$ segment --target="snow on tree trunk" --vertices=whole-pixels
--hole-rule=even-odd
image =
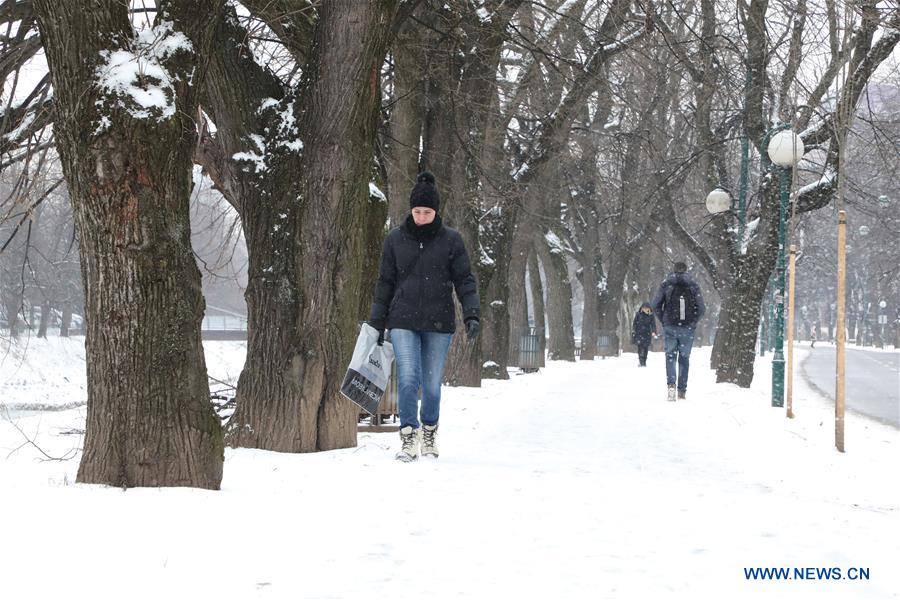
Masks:
[[[191,250],[188,204],[191,187],[191,158],[196,140],[196,83],[202,76],[195,54],[209,43],[213,15],[222,2],[161,2],[155,27],[135,35],[125,3],[105,2],[35,0],[34,5],[53,83],[56,106],[55,137],[76,218],[85,294],[88,405],[84,450],[77,481],[122,486],[187,486],[218,489],[222,477],[223,441],[219,422],[211,406],[199,328],[204,309],[199,272]]]
[[[546,269],[547,284],[549,289],[547,297],[548,308],[547,313],[549,324],[548,356],[550,360],[558,360],[575,361],[575,355],[574,332],[572,314],[572,295],[565,255],[559,247],[551,248],[544,239],[536,242],[539,255]]]
[[[515,207],[503,209],[501,217],[489,216],[482,220],[481,246],[479,265],[479,291],[483,305],[487,305],[487,312],[482,311],[482,359],[485,364],[495,364],[493,377],[508,379],[507,367],[511,361],[516,364],[519,357],[509,357],[509,338],[517,332],[510,332],[510,323],[508,310],[510,293],[509,284],[509,275],[510,261],[490,259],[494,256],[508,256],[513,242],[509,224],[514,220]],[[483,369],[484,376],[490,376],[487,372]]]
[[[717,360],[712,366],[716,369],[717,382],[735,383],[741,387],[749,387],[752,381],[761,306],[768,278],[762,276],[745,279],[736,278],[733,287],[723,302],[718,323],[713,352]]]
[[[247,56],[226,51],[214,56],[214,71],[220,78],[210,84],[219,141],[227,149],[216,176],[234,185],[231,201],[241,209],[250,260],[248,293],[248,357],[238,385],[237,406],[228,429],[229,445],[293,452],[308,452],[355,446],[358,408],[337,394],[358,333],[357,323],[368,316],[387,207],[369,196],[369,184],[373,176],[372,160],[380,99],[379,73],[398,2],[359,3],[347,0],[321,6],[301,87],[282,99],[279,86]],[[235,151],[243,139],[255,144],[253,127],[276,129],[256,120],[267,115],[288,133],[287,139],[259,137],[264,148],[259,161]],[[240,34],[232,19],[221,24],[222,47],[240,47]],[[234,178],[235,160],[244,171]]]

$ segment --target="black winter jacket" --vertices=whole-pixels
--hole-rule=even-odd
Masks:
[[[634,316],[631,335],[633,344],[641,346],[648,346],[651,342],[652,335],[657,333],[656,318],[653,313],[647,314],[643,313],[643,307],[651,308],[649,301],[644,303]]]
[[[439,215],[432,224],[418,227],[410,215],[404,224],[391,230],[384,242],[379,274],[368,323],[376,329],[404,329],[450,333],[455,331],[455,310],[452,291],[454,287],[463,308],[463,319],[480,318],[480,304],[476,281],[472,273],[469,258],[459,231],[442,225]]]
[[[681,282],[689,286],[693,293],[697,304],[697,312],[694,314],[689,327],[695,327],[697,323],[705,312],[705,305],[703,297],[698,284],[686,273],[670,273],[663,282],[651,302],[652,307],[657,316],[662,322],[664,326],[674,325],[669,320],[665,312],[665,305],[671,295],[673,288],[677,282]]]

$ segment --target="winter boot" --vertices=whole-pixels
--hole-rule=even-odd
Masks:
[[[676,399],[676,386],[674,385],[668,385],[668,398],[667,396],[668,401],[675,401]]]
[[[436,437],[438,425],[424,425],[423,423],[422,430],[421,455],[424,457],[438,458],[439,452],[436,442]]]
[[[396,454],[395,458],[403,462],[411,462],[417,460],[419,453],[419,430],[409,426],[405,426],[400,429],[400,436],[402,445],[400,451]]]
[[[686,390],[678,390],[677,397],[680,400],[686,399]]]

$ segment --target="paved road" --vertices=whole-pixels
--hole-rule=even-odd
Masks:
[[[859,412],[900,429],[900,353],[882,352],[847,347],[845,363],[846,377],[845,389],[847,409]],[[836,351],[833,346],[820,346],[812,349],[801,365],[801,374],[814,386],[833,400],[835,385],[835,369]]]

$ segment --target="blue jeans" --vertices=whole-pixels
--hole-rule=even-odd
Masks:
[[[676,383],[676,358],[678,363],[677,390],[686,391],[689,368],[689,359],[694,337],[694,331],[693,327],[664,325],[667,384],[672,385]]]
[[[441,386],[445,360],[449,350],[453,333],[426,332],[402,329],[391,329],[391,340],[395,354],[398,382],[398,400],[401,428],[406,426],[419,427],[419,419],[418,392],[422,388],[421,422],[427,425],[437,425],[439,418]]]

